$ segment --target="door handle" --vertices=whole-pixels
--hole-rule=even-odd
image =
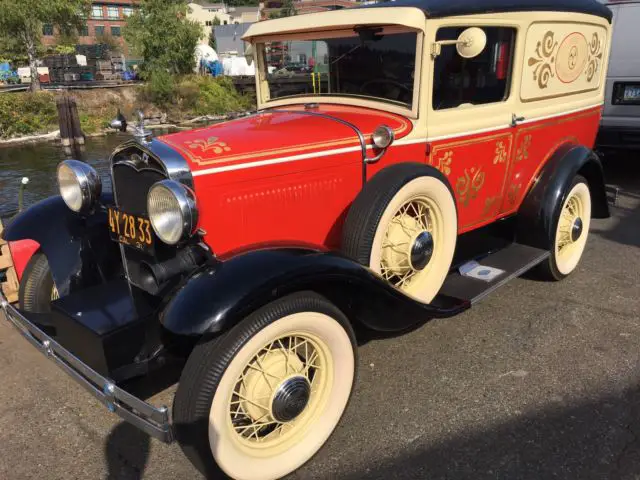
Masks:
[[[515,127],[520,123],[524,122],[527,119],[524,117],[519,117],[515,114],[512,114],[512,116],[511,127]]]

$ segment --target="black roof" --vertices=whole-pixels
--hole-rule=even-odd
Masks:
[[[466,15],[488,13],[495,13],[537,11],[553,11],[583,13],[602,17],[611,22],[612,16],[611,10],[597,0],[397,0],[380,3],[364,5],[356,8],[403,7],[413,7],[421,9],[430,18],[437,18],[461,15]]]

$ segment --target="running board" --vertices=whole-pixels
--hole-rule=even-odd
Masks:
[[[461,301],[469,302],[473,305],[514,278],[519,276],[547,259],[551,255],[549,251],[515,243],[503,249],[484,258],[475,264],[471,262],[462,266],[457,270],[449,274],[439,294]],[[483,275],[489,278],[493,277],[491,281],[480,279]]]

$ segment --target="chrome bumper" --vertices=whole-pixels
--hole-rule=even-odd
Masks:
[[[9,303],[0,291],[0,311],[4,312],[7,320],[14,325],[21,334],[33,345],[106,406],[108,410],[150,435],[164,442],[169,443],[173,441],[173,434],[169,417],[169,411],[166,406],[156,407],[134,396],[118,387],[110,380],[102,376],[89,367],[38,328]]]

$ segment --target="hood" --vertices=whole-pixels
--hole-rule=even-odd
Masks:
[[[329,150],[356,147],[360,145],[357,135],[353,129],[334,119],[344,120],[353,124],[364,134],[368,144],[372,133],[379,125],[384,124],[393,129],[398,139],[407,135],[412,129],[412,123],[402,116],[367,108],[330,105],[322,105],[310,111],[324,116],[304,114],[304,106],[297,105],[264,111],[257,114],[203,128],[162,136],[157,139],[181,153],[189,162],[193,171],[209,168],[213,166],[220,167],[248,162],[266,160],[301,154],[311,154]]]

